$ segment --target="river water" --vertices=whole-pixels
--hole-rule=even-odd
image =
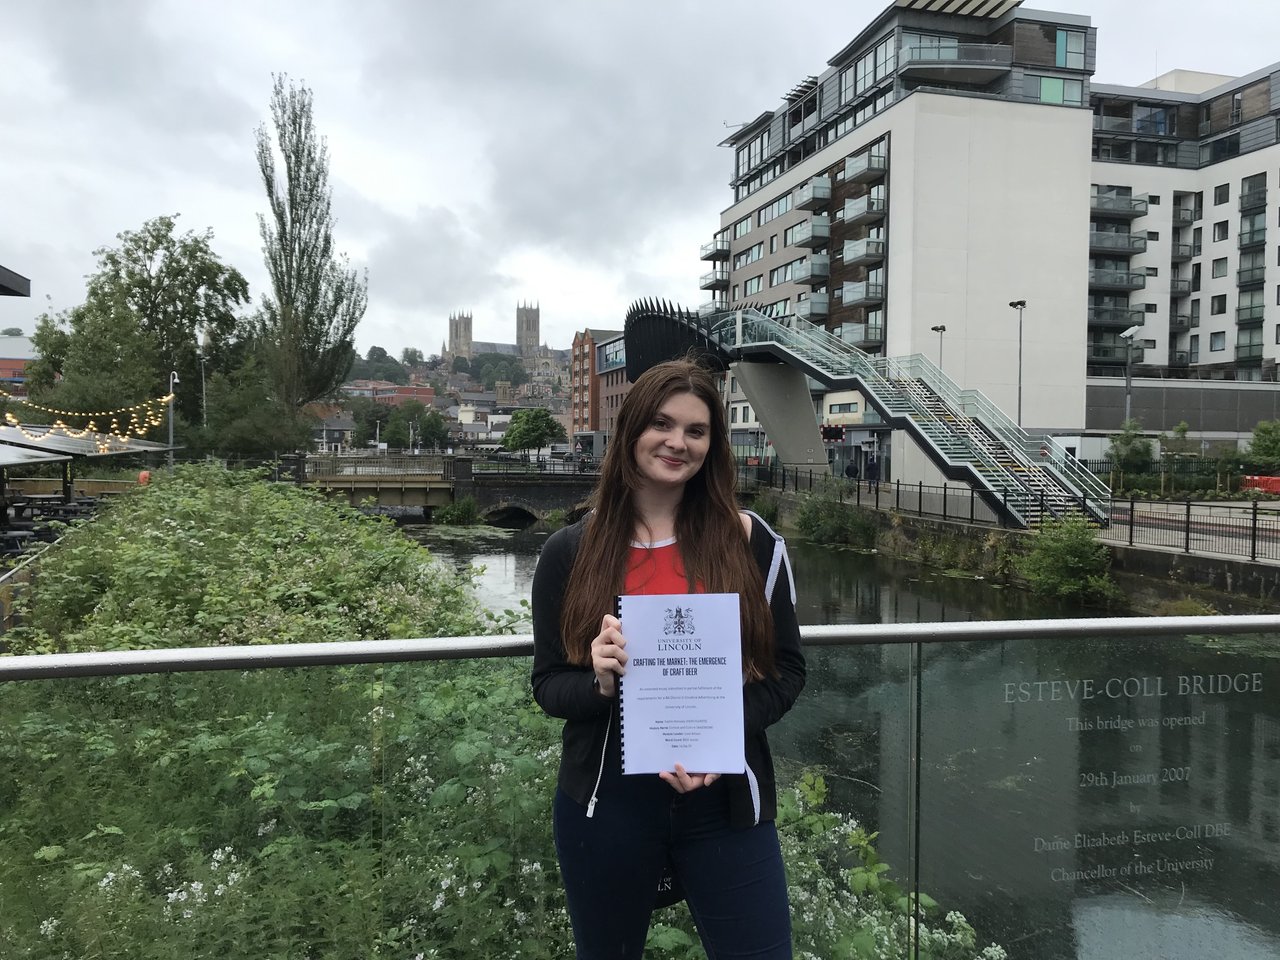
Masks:
[[[1280,773],[1280,638],[1226,640],[1179,638],[1115,641],[1102,636],[1088,640],[987,642],[810,649],[808,685],[798,704],[769,735],[782,771],[819,766],[826,772],[833,806],[881,833],[877,846],[900,878],[911,858],[911,834],[918,828],[921,888],[946,908],[964,912],[984,942],[1002,943],[1011,956],[1051,960],[1273,960],[1280,957]],[[789,537],[801,624],[898,623],[1087,616],[1087,611],[1043,604],[1022,592]],[[476,587],[490,609],[515,609],[526,599],[544,532],[405,527],[443,560],[463,568],[481,564]],[[911,820],[911,724],[919,683],[919,818]]]

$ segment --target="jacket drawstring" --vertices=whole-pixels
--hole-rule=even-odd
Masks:
[[[612,707],[608,715],[605,734],[597,776],[587,808],[586,816],[589,818],[593,817],[594,811],[598,798],[597,794],[603,776],[609,736],[611,730],[612,712]]]

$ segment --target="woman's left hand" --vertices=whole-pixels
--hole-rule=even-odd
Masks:
[[[709,786],[717,780],[720,775],[714,773],[706,774],[688,773],[681,764],[677,763],[674,772],[660,772],[658,776],[666,782],[679,793],[684,794],[699,788]]]

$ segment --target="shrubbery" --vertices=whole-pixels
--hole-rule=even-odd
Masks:
[[[878,526],[875,513],[840,501],[832,492],[826,490],[806,496],[803,500],[796,517],[796,526],[802,534],[813,542],[831,544],[845,544],[867,549],[875,548],[877,542]]]
[[[455,525],[459,526],[476,524],[479,518],[479,505],[473,496],[464,496],[451,503],[432,509],[432,522],[448,525]]]
[[[1109,549],[1098,540],[1094,526],[1081,516],[1069,516],[1059,520],[1049,520],[1035,533],[1030,551],[1021,562],[1021,573],[1036,594],[1044,597],[1087,605],[1106,606],[1118,601],[1120,594],[1109,575],[1111,559]]]

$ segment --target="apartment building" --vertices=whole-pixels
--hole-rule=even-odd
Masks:
[[[1098,32],[1086,16],[1024,9],[1019,0],[896,0],[814,74],[722,143],[733,148],[732,202],[701,252],[706,313],[745,304],[819,325],[874,355],[926,354],[962,387],[979,389],[1027,428],[1074,436],[1110,428],[1127,366],[1139,384],[1152,378],[1273,379],[1280,342],[1280,266],[1268,288],[1266,220],[1280,209],[1280,185],[1268,193],[1268,177],[1280,176],[1280,64],[1237,79],[1176,71],[1135,89],[1093,83]],[[1192,430],[1241,431],[1250,414],[1210,424],[1219,403],[1198,403],[1211,413]]]

